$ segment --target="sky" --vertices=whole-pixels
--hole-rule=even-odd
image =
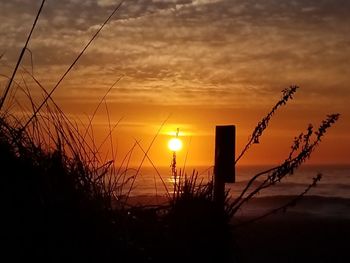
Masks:
[[[108,132],[108,123],[114,124],[121,120],[113,135],[113,141],[120,161],[137,139],[146,150],[162,124],[166,121],[150,150],[150,156],[155,165],[169,165],[171,160],[171,153],[165,146],[178,127],[185,147],[178,154],[179,164],[198,165],[212,165],[214,158],[215,125],[237,125],[236,151],[238,155],[257,123],[281,97],[281,90],[292,85],[301,86],[292,100],[277,113],[258,145],[254,146],[240,162],[244,164],[276,164],[286,158],[293,139],[311,123],[317,126],[329,113],[341,113],[341,118],[327,134],[318,150],[314,153],[309,163],[350,163],[348,156],[350,145],[350,66],[350,2],[345,0],[132,0],[125,0],[118,12],[101,32],[54,94],[53,98],[71,118],[87,121],[108,89],[116,80],[121,79],[107,96],[93,121],[96,137],[102,139]],[[113,0],[47,0],[21,65],[31,72],[47,90],[51,90],[55,84],[113,9],[120,2]],[[0,0],[0,87],[2,91],[21,51],[41,2],[37,0]],[[28,83],[37,103],[43,100],[40,90],[24,72],[22,67],[16,79],[18,83]],[[136,165],[142,157],[140,150],[133,161]]]

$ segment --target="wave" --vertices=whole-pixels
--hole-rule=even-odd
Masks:
[[[316,195],[311,195],[302,197],[293,207],[289,207],[287,211],[291,214],[295,214],[320,217],[324,218],[328,218],[333,217],[350,219],[350,198],[334,197],[328,197]],[[243,206],[239,213],[239,216],[249,216],[260,215],[265,213],[277,207],[279,207],[293,200],[297,196],[293,195],[277,195],[271,196],[256,197],[250,200],[247,204]]]
[[[330,188],[335,189],[350,190],[350,186],[349,184],[341,183],[327,183],[319,182],[316,187],[317,188]],[[311,182],[300,183],[296,182],[280,182],[270,187],[279,188],[284,188],[307,187]],[[237,182],[233,184],[227,184],[229,188],[238,187],[244,187],[248,184],[248,180],[244,181]],[[257,186],[263,182],[261,181],[255,181],[252,185],[251,187],[253,188]]]

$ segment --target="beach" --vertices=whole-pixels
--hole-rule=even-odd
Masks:
[[[278,213],[253,223],[234,228],[233,231],[235,243],[234,245],[237,252],[237,262],[349,262],[349,253],[348,249],[350,242],[350,200],[339,198],[328,198],[316,196],[306,196],[294,207],[290,208],[284,213]],[[291,198],[286,196],[275,197],[258,198],[250,202],[245,211],[241,211],[240,215],[235,218],[233,223],[240,223],[255,217],[271,208],[281,204]]]
[[[281,183],[262,192],[256,197],[243,206],[233,218],[230,223],[232,227],[233,241],[232,250],[237,262],[349,262],[349,258],[347,248],[350,243],[350,190],[349,166],[305,166]],[[158,190],[159,196],[154,196],[154,187],[152,171],[146,171],[138,178],[140,182],[128,201],[133,206],[148,206],[166,204],[167,199],[159,186]],[[318,171],[324,174],[319,184],[293,206],[288,208],[285,212],[278,212],[256,222],[234,228],[234,226],[257,217],[292,200],[295,194],[302,192]],[[253,174],[257,172],[269,168],[263,167],[245,166],[247,167],[238,167],[236,183],[227,185],[226,188],[234,198],[241,192]],[[168,184],[168,189],[172,190],[172,185],[169,179],[165,179]],[[166,175],[166,168],[159,170]],[[202,178],[206,179],[205,174]]]
[[[304,197],[292,207],[290,207],[284,212],[279,212],[271,215],[263,219],[244,225],[243,223],[264,214],[274,208],[281,206],[293,198],[293,196],[268,196],[253,199],[239,211],[230,222],[233,237],[232,252],[237,263],[260,262],[323,262],[349,262],[349,254],[348,247],[350,243],[350,199],[335,197],[309,196]],[[145,196],[134,196],[129,199],[129,203],[135,206],[152,205],[166,203],[166,198],[147,195]]]

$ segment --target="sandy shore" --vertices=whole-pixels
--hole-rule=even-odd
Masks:
[[[256,222],[243,226],[237,228],[233,227],[234,241],[233,249],[236,256],[236,262],[320,262],[350,262],[350,199],[333,198],[314,196],[306,196],[295,206],[290,208],[284,213],[278,213]],[[262,214],[271,209],[283,204],[292,198],[291,196],[274,196],[270,197],[263,197],[252,200],[246,205],[232,221],[232,225],[248,220]],[[165,197],[143,196],[130,197],[128,202],[133,205],[148,205],[163,204],[167,201]]]
[[[328,198],[313,196],[305,198],[294,207],[283,213],[276,214],[251,224],[240,227],[234,228],[235,242],[238,262],[350,262],[350,200],[339,198]],[[234,222],[240,222],[252,218],[258,214],[267,210],[288,200],[291,197],[283,197],[273,197],[259,198],[250,202],[246,210],[241,212]]]

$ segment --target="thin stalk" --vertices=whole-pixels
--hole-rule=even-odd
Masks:
[[[3,106],[9,91],[12,83],[15,77],[17,71],[21,62],[25,52],[27,48],[27,46],[29,42],[33,32],[35,28],[39,17],[42,11],[44,4],[46,0],[43,0],[37,14],[33,24],[30,32],[28,36],[25,44],[23,48],[17,61],[17,63],[15,67],[11,77],[6,88],[5,89],[3,97],[0,100],[0,110],[1,110]]]
[[[46,103],[52,95],[54,92],[59,86],[64,79],[75,65],[91,44],[99,34],[100,32],[105,26],[113,16],[120,8],[124,0],[122,0],[116,7],[109,16],[95,33],[93,36],[81,51],[78,55],[73,62],[61,77],[54,87],[53,88],[49,93],[48,95],[33,114],[31,117],[25,124],[22,128],[23,131],[30,123],[35,117]]]

